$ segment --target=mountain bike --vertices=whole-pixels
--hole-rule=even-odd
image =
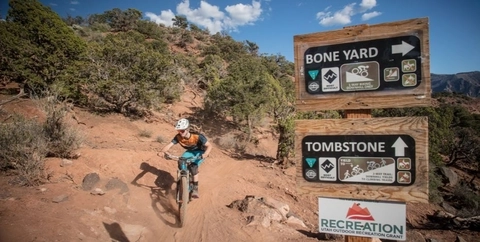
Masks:
[[[192,200],[191,196],[193,187],[193,176],[188,168],[198,157],[192,157],[188,158],[176,156],[169,154],[165,153],[165,158],[167,159],[178,160],[178,165],[176,187],[176,203],[178,204],[179,212],[180,227],[184,226],[186,219],[187,207],[188,203]]]

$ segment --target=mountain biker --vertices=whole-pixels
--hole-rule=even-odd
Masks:
[[[177,133],[174,137],[169,144],[162,148],[161,152],[159,152],[159,156],[169,155],[168,151],[173,145],[179,144],[187,150],[182,154],[182,157],[189,158],[198,156],[197,160],[196,160],[190,165],[189,169],[193,176],[193,181],[192,198],[199,198],[198,190],[199,174],[198,168],[204,159],[208,157],[212,149],[212,145],[203,134],[198,133],[189,131],[190,123],[188,119],[183,118],[178,120],[175,126]]]

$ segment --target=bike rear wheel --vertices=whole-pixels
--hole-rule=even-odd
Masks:
[[[181,196],[181,200],[179,204],[179,212],[180,228],[181,226],[182,228],[185,223],[186,219],[187,205],[189,201],[189,191],[187,177],[183,176],[182,176],[180,181],[179,188],[179,195]]]

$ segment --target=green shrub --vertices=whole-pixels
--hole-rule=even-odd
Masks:
[[[153,131],[144,129],[139,132],[139,136],[142,137],[150,138],[152,136],[152,132]]]
[[[454,200],[457,201],[458,205],[457,207],[461,208],[461,209],[458,214],[459,216],[464,217],[471,217],[475,216],[480,215],[480,197],[477,193],[473,191],[465,184],[461,184],[456,186],[454,191],[454,195],[457,199]]]
[[[29,120],[17,115],[11,123],[0,124],[0,167],[1,171],[12,170],[16,171],[19,176],[21,185],[34,185],[39,184],[44,176],[44,159],[48,152],[48,143],[43,131],[43,128],[41,124],[34,120]]]
[[[29,119],[17,115],[8,123],[0,123],[0,171],[13,171],[18,177],[18,183],[22,185],[37,185],[43,182],[45,178],[45,170],[44,161],[46,156],[53,156],[63,158],[68,158],[73,157],[73,153],[81,144],[83,139],[79,132],[68,126],[64,119],[69,111],[69,106],[64,102],[60,102],[53,96],[49,96],[40,102],[46,114],[46,118],[43,123],[33,119]]]
[[[44,111],[46,114],[46,119],[43,125],[43,133],[48,142],[48,156],[64,158],[70,158],[74,156],[73,152],[80,147],[83,140],[78,132],[74,129],[66,124],[64,119],[70,109],[69,104],[64,102],[58,102],[55,96],[49,96],[40,102]]]
[[[428,185],[429,195],[429,201],[437,204],[443,201],[443,199],[442,195],[439,190],[439,188],[443,186],[442,181],[440,176],[436,174],[437,167],[436,166],[434,162],[430,161],[429,164],[429,181]]]

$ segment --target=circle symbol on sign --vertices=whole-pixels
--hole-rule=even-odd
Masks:
[[[310,83],[308,87],[309,89],[310,90],[314,92],[318,90],[320,86],[317,82],[313,82],[311,83]]]
[[[306,177],[310,179],[314,179],[316,177],[317,173],[316,174],[315,170],[309,169],[308,171],[307,169],[305,176],[306,174]]]

